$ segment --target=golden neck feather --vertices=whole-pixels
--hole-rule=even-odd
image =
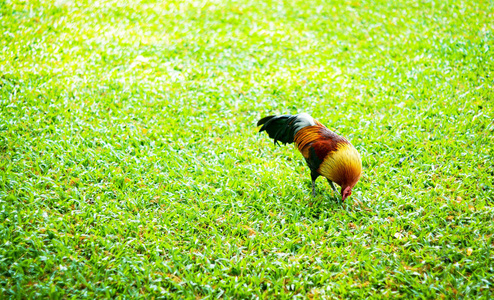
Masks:
[[[341,186],[352,186],[356,184],[362,172],[362,165],[360,156],[357,150],[349,143],[339,143],[336,151],[330,152],[321,164],[318,171],[322,175]]]

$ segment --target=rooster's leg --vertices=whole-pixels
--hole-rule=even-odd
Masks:
[[[316,194],[315,187],[315,182],[317,178],[319,175],[318,173],[311,171],[312,188],[312,196],[314,199]]]
[[[329,184],[330,184],[335,194],[338,195],[337,189],[336,188],[334,184],[331,180],[327,179]]]
[[[312,180],[312,197],[315,198],[315,180]]]

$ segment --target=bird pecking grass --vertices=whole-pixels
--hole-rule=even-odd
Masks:
[[[493,298],[494,150],[494,62],[493,3],[488,1],[141,1],[13,1],[0,1],[0,265],[0,294],[7,298],[282,298]],[[257,135],[256,121],[266,114],[306,112],[351,141],[360,152],[364,169],[362,178],[344,204],[339,203],[325,180],[317,181],[317,197],[312,199],[308,167],[293,147],[274,147],[268,138]]]

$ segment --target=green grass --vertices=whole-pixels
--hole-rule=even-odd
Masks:
[[[490,1],[191,1],[124,2],[118,1],[0,1],[0,279],[1,298],[172,298],[368,298],[492,298],[494,294],[494,3]],[[338,203],[326,181],[317,180],[317,199],[311,199],[309,170],[295,147],[274,147],[265,134],[257,135],[256,120],[269,114],[306,112],[352,141],[361,154],[365,173],[345,204]]]

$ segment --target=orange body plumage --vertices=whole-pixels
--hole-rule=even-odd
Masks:
[[[274,139],[274,142],[280,141],[285,144],[288,143],[295,143],[298,149],[302,154],[306,161],[311,171],[312,189],[313,196],[315,196],[315,180],[320,176],[325,176],[335,192],[337,192],[333,182],[337,184],[341,187],[341,194],[343,202],[351,194],[353,187],[357,184],[362,172],[362,165],[360,156],[358,152],[349,141],[333,132],[307,114],[290,115],[270,116],[261,119],[257,124],[258,126],[263,125],[259,132],[266,131],[270,137]]]

